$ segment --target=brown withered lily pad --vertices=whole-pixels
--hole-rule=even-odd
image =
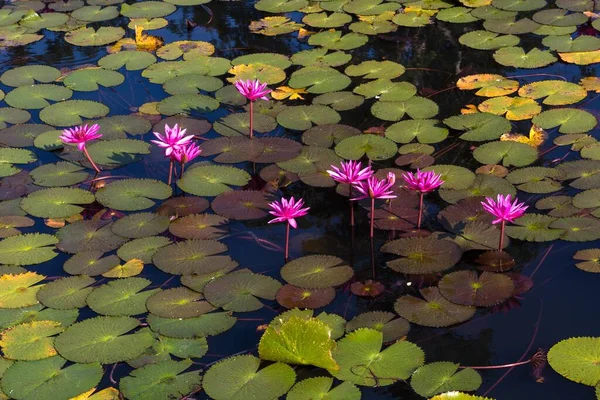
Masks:
[[[478,276],[477,272],[473,271],[458,271],[446,275],[441,279],[438,285],[441,294],[447,299],[456,304],[471,306],[490,307],[501,303],[510,297],[514,292],[515,287],[511,278],[503,274],[484,272]]]
[[[515,265],[515,261],[513,257],[509,254],[503,251],[499,251],[489,251],[482,254],[475,260],[481,266],[477,268],[485,271],[502,272],[506,271],[510,269]]]
[[[352,283],[350,289],[352,293],[358,296],[365,297],[376,297],[383,293],[386,287],[380,282],[371,280],[367,280],[365,283],[360,282],[356,282]]]
[[[231,219],[238,220],[249,220],[262,218],[268,215],[269,203],[273,201],[274,197],[262,191],[247,190],[243,191],[232,191],[226,192],[216,197],[212,203],[212,209],[218,214]]]
[[[220,215],[208,214],[193,214],[174,220],[169,227],[169,232],[175,236],[186,239],[217,239],[226,234],[227,230],[224,226],[227,224],[228,220]]]
[[[281,287],[277,293],[276,299],[279,304],[289,309],[298,308],[316,309],[326,306],[334,300],[336,292],[334,288],[314,289],[304,289],[288,284]]]
[[[176,197],[168,199],[157,208],[156,213],[160,215],[167,215],[171,217],[183,217],[188,215],[201,213],[207,209],[210,205],[209,201],[201,197],[191,196],[184,197]]]
[[[460,260],[462,253],[460,247],[451,241],[441,240],[431,237],[414,237],[395,240],[387,243],[382,247],[381,251],[402,256],[402,257],[392,261],[386,262],[388,267],[398,272],[409,274],[424,274],[443,271],[455,265]]]

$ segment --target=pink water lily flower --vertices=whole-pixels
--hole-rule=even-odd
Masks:
[[[103,136],[98,132],[100,128],[99,124],[94,124],[90,126],[86,125],[82,126],[77,126],[73,128],[65,129],[62,131],[62,135],[58,137],[64,143],[72,144],[76,144],[79,150],[83,151],[86,145],[89,141],[101,138]]]
[[[59,137],[63,143],[76,144],[79,150],[83,152],[85,156],[97,173],[99,174],[100,170],[96,164],[95,164],[87,150],[86,145],[89,141],[101,138],[103,136],[99,132],[100,127],[97,123],[90,126],[86,125],[82,126],[78,126],[68,129],[64,129]]]
[[[417,172],[413,174],[411,173],[406,173],[402,174],[403,179],[405,180],[406,184],[409,189],[423,193],[427,193],[436,189],[445,182],[441,179],[441,174],[437,174],[433,171],[429,171],[423,172],[418,169],[417,168]]]
[[[279,201],[275,201],[269,204],[272,210],[268,212],[276,217],[267,223],[287,222],[286,227],[285,258],[286,262],[289,255],[289,242],[290,226],[297,229],[297,224],[295,219],[304,216],[308,214],[309,207],[303,208],[304,204],[304,200],[300,198],[296,201],[293,196],[289,200],[284,198]]]
[[[262,83],[257,79],[253,80],[242,80],[236,81],[234,85],[241,94],[245,97],[252,102],[259,99],[268,100],[267,94],[268,94],[272,91],[268,88],[266,83]]]
[[[523,203],[519,203],[517,197],[513,200],[510,194],[506,195],[506,196],[499,194],[496,200],[487,196],[485,201],[481,202],[483,209],[497,218],[491,223],[496,224],[502,222],[512,222],[523,215],[528,206]]]
[[[361,181],[355,188],[362,194],[357,197],[351,200],[360,200],[368,198],[375,199],[392,199],[397,197],[391,189],[395,183],[396,178],[394,173],[389,172],[386,179],[379,180],[376,176],[371,176],[365,181]]]
[[[357,185],[360,182],[366,180],[371,177],[374,173],[370,165],[362,169],[362,163],[356,161],[342,161],[339,167],[331,165],[331,170],[326,171],[332,179],[340,183],[344,183],[348,185],[348,196],[351,200],[353,186]],[[352,227],[354,224],[354,207],[351,201],[350,203],[350,222]]]
[[[523,215],[528,207],[525,203],[519,203],[517,198],[515,197],[513,202],[511,194],[505,195],[498,194],[496,200],[490,197],[486,197],[485,201],[481,202],[483,209],[497,218],[491,224],[496,224],[501,223],[501,228],[499,246],[499,251],[501,251],[503,247],[505,226],[506,222],[512,222]]]
[[[165,156],[169,157],[176,149],[187,144],[193,139],[193,135],[186,135],[186,129],[181,129],[176,123],[172,129],[165,123],[165,132],[164,136],[157,132],[152,132],[157,138],[159,140],[151,140],[151,142],[157,145],[161,148],[165,148]]]
[[[183,164],[190,162],[201,154],[202,150],[200,149],[198,145],[192,142],[178,148],[173,151],[172,155],[175,160],[180,163]]]

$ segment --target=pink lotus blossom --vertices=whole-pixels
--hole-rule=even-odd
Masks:
[[[201,150],[198,145],[192,142],[185,145],[177,148],[173,151],[172,155],[173,159],[180,163],[187,163],[191,161],[201,154]]]
[[[252,102],[259,99],[268,100],[267,94],[268,94],[272,91],[267,88],[267,83],[262,83],[257,79],[254,80],[245,80],[247,81],[240,80],[235,82],[235,86],[240,93],[245,97]]]
[[[368,198],[375,199],[392,199],[397,197],[391,189],[395,183],[395,174],[389,171],[387,178],[380,180],[375,176],[371,176],[366,181],[362,181],[355,187],[361,194],[361,195],[351,200],[360,200]]]
[[[76,144],[79,150],[83,151],[86,145],[89,141],[101,138],[102,134],[98,133],[100,127],[97,123],[90,126],[86,125],[82,126],[77,126],[73,128],[68,129],[64,129],[61,136],[59,136],[63,143]]]
[[[371,177],[374,173],[370,166],[362,169],[362,164],[357,161],[348,161],[346,162],[342,161],[339,168],[333,165],[331,165],[332,170],[328,170],[326,171],[335,181],[351,185],[355,185]]]
[[[499,223],[512,222],[523,215],[528,206],[523,203],[518,203],[518,199],[516,197],[513,202],[512,196],[509,194],[505,196],[498,193],[497,200],[495,200],[487,196],[485,201],[481,202],[483,209],[497,218],[491,223],[495,224]]]
[[[165,132],[164,136],[157,132],[152,132],[159,140],[151,140],[151,142],[165,149],[165,156],[169,157],[175,150],[187,144],[192,140],[194,136],[190,135],[186,136],[186,129],[181,129],[176,123],[173,128],[171,128],[165,124]]]
[[[288,222],[293,228],[297,228],[297,224],[295,218],[301,217],[307,215],[309,207],[303,208],[304,204],[304,200],[300,198],[297,202],[292,196],[289,200],[284,198],[279,201],[275,201],[269,204],[273,211],[269,211],[269,213],[277,217],[267,223]]]
[[[417,191],[421,193],[426,193],[434,190],[443,184],[444,182],[441,178],[441,174],[437,174],[433,171],[422,172],[417,168],[417,172],[413,174],[408,172],[401,175],[405,181],[408,188],[412,190]]]

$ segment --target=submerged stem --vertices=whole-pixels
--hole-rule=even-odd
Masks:
[[[87,148],[84,145],[83,150],[85,156],[92,166],[96,173],[100,173],[100,169],[98,167],[94,162],[88,152]]]
[[[476,369],[484,370],[491,369],[495,369],[510,368],[523,365],[530,363],[531,363],[531,359],[527,360],[513,363],[499,365],[489,366],[461,366],[458,368],[465,369],[465,368]]]

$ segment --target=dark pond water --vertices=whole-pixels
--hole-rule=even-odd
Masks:
[[[600,326],[595,320],[595,304],[598,300],[598,276],[575,268],[572,257],[577,250],[596,247],[598,243],[551,242],[539,244],[514,241],[509,250],[518,263],[515,270],[533,279],[534,287],[519,299],[519,304],[507,310],[478,309],[474,318],[459,326],[435,329],[412,325],[407,338],[425,349],[427,361],[453,361],[469,367],[511,363],[529,357],[538,348],[546,349],[569,336],[600,336]],[[471,92],[453,89],[458,77],[474,73],[495,73],[517,78],[522,84],[553,75],[578,83],[581,77],[597,76],[597,66],[582,67],[558,63],[537,70],[523,70],[502,67],[492,59],[492,52],[473,50],[459,44],[457,38],[472,27],[468,25],[438,22],[425,28],[400,28],[397,32],[370,39],[369,44],[351,51],[353,64],[365,60],[391,60],[402,64],[408,69],[401,79],[415,84],[422,95],[435,100],[440,107],[440,119],[455,115],[475,98]],[[166,43],[178,40],[204,40],[216,47],[215,55],[228,58],[259,52],[274,52],[289,55],[311,47],[303,40],[298,40],[295,34],[271,38],[250,33],[247,29],[250,22],[265,17],[250,1],[213,1],[205,7],[181,7],[167,18],[169,26],[150,33],[162,37]],[[301,220],[298,229],[292,232],[291,256],[326,253],[348,260],[352,254],[358,280],[369,278],[371,261],[366,210],[358,211],[354,243],[351,248],[346,199],[335,194],[335,188],[320,189],[297,183],[283,189],[285,195],[301,196],[311,208],[309,216]],[[483,384],[477,394],[502,399],[593,399],[593,389],[564,379],[549,368],[545,370],[543,383],[534,382],[529,365],[512,369],[482,370]],[[73,47],[61,39],[63,34],[46,31],[44,39],[28,46],[0,50],[0,72],[22,65],[45,64],[60,68],[71,68],[95,63],[106,54],[105,47]],[[236,233],[251,232],[259,238],[283,246],[285,225],[267,225],[265,220],[247,222],[231,222],[231,236],[223,239],[232,258],[243,267],[281,279],[278,272],[283,263],[282,253],[260,246],[257,242]],[[418,283],[385,268],[386,256],[376,251],[375,259],[380,280],[387,285],[386,293],[373,300],[354,297],[346,287],[338,289],[335,301],[323,310],[350,318],[362,312],[373,310],[393,311],[393,303],[398,296],[407,293],[418,295]],[[256,354],[256,346],[261,335],[258,326],[267,323],[283,309],[275,302],[267,302],[268,306],[257,312],[243,313],[233,329],[208,339],[209,351],[198,363],[208,364],[230,355],[246,351]],[[166,97],[160,85],[151,84],[137,71],[122,71],[126,82],[114,88],[105,88],[89,93],[77,92],[77,98],[95,100],[109,106],[112,115],[129,114],[134,107]],[[152,154],[113,173],[123,176],[163,179],[169,164],[155,147]],[[479,166],[471,156],[470,143],[457,140],[451,133],[450,139],[436,145],[436,151],[454,143],[459,145],[436,160],[436,164],[459,164],[473,170]],[[407,384],[401,382],[383,388],[361,388],[364,399],[420,399]],[[363,129],[381,125],[365,105],[357,111],[342,112],[343,122]],[[69,256],[62,254],[50,262],[28,268],[50,276],[64,276],[62,266]],[[434,230],[439,228],[433,217],[445,204],[436,194],[428,197],[427,229]],[[160,285],[170,277],[149,265],[141,275]],[[54,154],[35,150],[40,160],[26,169],[58,160]],[[565,147],[547,152],[539,164],[565,156]],[[597,115],[598,103],[591,93],[582,108]],[[298,379],[323,374],[308,367],[297,367]],[[377,231],[373,246],[378,249],[391,237],[387,232]],[[203,116],[212,122],[234,109],[226,107]],[[39,220],[34,227],[26,228],[24,232],[54,232]],[[299,139],[299,134],[279,128],[272,135]],[[132,371],[121,363],[113,375],[117,380]],[[126,26],[127,18],[117,18],[101,25]],[[532,205],[540,196],[521,193],[522,200]],[[197,29],[187,31],[185,19],[198,23]],[[376,168],[393,166],[391,161],[375,164]],[[178,279],[173,279],[163,287],[179,286]],[[299,21],[302,14],[290,12],[289,17]],[[252,172],[252,164],[236,165]],[[549,139],[542,147],[542,151],[552,146]],[[205,137],[211,138],[219,136],[211,130]],[[82,311],[82,318],[91,315],[91,311]],[[575,153],[566,156],[567,160],[577,158]],[[111,384],[105,375],[102,386]],[[194,398],[207,398],[203,392]],[[531,44],[523,37],[524,47]],[[464,260],[458,267],[470,265]],[[41,122],[33,112],[35,122]]]

